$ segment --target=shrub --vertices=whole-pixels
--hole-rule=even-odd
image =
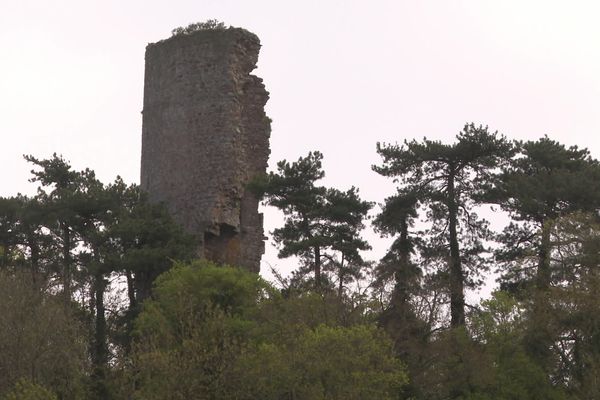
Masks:
[[[224,23],[219,21],[215,19],[210,19],[204,22],[192,23],[185,27],[180,27],[176,28],[171,31],[172,36],[187,35],[191,34],[198,31],[207,30],[223,30],[227,29]]]

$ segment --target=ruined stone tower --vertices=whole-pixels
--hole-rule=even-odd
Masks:
[[[260,44],[257,36],[243,29],[231,28],[216,30],[202,30],[189,34],[180,35],[146,46],[142,141],[141,187],[149,193],[151,201],[165,202],[175,219],[189,232],[199,236],[199,255],[217,262],[243,266],[258,273],[261,256],[264,252],[263,222],[258,210],[258,199],[246,190],[246,185],[253,176],[266,171],[269,152],[270,121],[263,109],[269,97],[261,79],[249,73],[256,67]]]

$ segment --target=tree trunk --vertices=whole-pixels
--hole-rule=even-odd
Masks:
[[[414,277],[410,262],[410,245],[408,235],[408,226],[405,217],[400,222],[400,232],[399,255],[398,263],[394,267],[394,287],[392,291],[390,305],[388,312],[389,317],[399,326],[403,329],[409,320],[414,320],[409,302],[410,299],[409,290],[410,285],[415,283]]]
[[[7,239],[4,243],[0,244],[0,269],[4,270],[8,265],[9,255],[11,250]]]
[[[133,321],[137,315],[139,311],[138,306],[138,300],[136,296],[136,289],[134,279],[131,270],[126,269],[127,288],[127,292],[129,301],[129,305],[125,325],[126,333],[124,341],[125,354],[131,354],[131,333],[133,329]]]
[[[40,283],[38,281],[39,267],[39,263],[40,251],[38,243],[36,242],[34,234],[28,231],[27,237],[27,241],[31,252],[30,263],[32,282],[33,287],[38,288]]]
[[[394,290],[392,294],[392,301],[395,307],[399,310],[404,308],[404,304],[408,301],[407,286],[407,280],[409,273],[408,269],[410,268],[410,246],[408,236],[408,226],[405,216],[400,223],[400,255],[398,269],[395,273],[395,283]]]
[[[62,250],[63,254],[63,291],[64,299],[66,303],[70,303],[72,294],[71,279],[72,281],[71,272],[71,255],[70,251],[71,247],[71,234],[69,226],[65,223],[61,222],[60,226],[62,231],[63,238],[63,246]]]
[[[458,227],[458,208],[455,196],[454,176],[451,172],[448,179],[448,197],[447,201],[449,222],[450,258],[449,274],[450,282],[450,291],[451,325],[454,328],[464,326],[465,322],[465,317],[464,282],[457,231]]]
[[[525,338],[528,351],[532,358],[548,372],[552,371],[552,353],[551,348],[553,344],[556,333],[552,330],[553,311],[549,299],[549,290],[551,282],[550,263],[551,247],[550,234],[552,227],[551,221],[545,220],[541,226],[541,235],[540,246],[538,250],[538,264],[536,274],[536,287],[533,294],[533,312],[529,328]]]
[[[95,286],[94,294],[95,300],[95,318],[94,355],[95,353],[94,362],[95,366],[105,366],[107,361],[107,349],[106,345],[107,341],[107,331],[105,315],[104,295],[107,283],[102,273],[96,273],[94,284]]]
[[[551,281],[550,264],[551,245],[550,240],[550,236],[552,225],[550,221],[546,220],[542,225],[541,230],[541,240],[538,255],[538,265],[536,275],[536,285],[538,290],[546,291],[550,286]]]
[[[315,245],[314,250],[314,254],[315,258],[314,263],[315,285],[316,288],[319,289],[321,288],[321,260],[320,247]]]
[[[135,274],[134,278],[134,282],[136,299],[136,303],[140,305],[147,299],[151,297],[152,291],[152,284],[156,276],[148,271],[140,271]]]
[[[130,311],[136,308],[137,306],[137,302],[135,292],[135,287],[133,278],[132,274],[130,270],[126,270],[127,287],[127,291],[129,302],[129,309]]]
[[[94,390],[98,399],[107,399],[108,397],[105,379],[105,372],[107,367],[108,361],[107,334],[107,327],[105,314],[104,295],[107,284],[103,274],[99,272],[95,274],[94,281],[95,313],[94,347],[92,353],[92,357],[94,381]]]
[[[345,276],[344,271],[344,256],[342,253],[341,263],[340,261],[338,276],[339,281],[338,290],[338,296],[341,300],[342,297],[343,291],[343,280]]]

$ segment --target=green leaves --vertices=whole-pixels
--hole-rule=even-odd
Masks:
[[[339,304],[315,294],[283,298],[275,293],[256,275],[240,269],[216,266],[206,261],[177,267],[162,275],[156,282],[155,299],[148,301],[136,322],[136,342],[134,356],[137,387],[136,398],[151,399],[178,398],[219,399],[254,399],[275,400],[289,396],[299,399],[395,399],[407,379],[402,363],[393,357],[391,343],[384,333],[373,326],[360,325],[338,326]]]
[[[255,192],[263,196],[265,204],[277,207],[285,214],[284,226],[273,231],[273,238],[280,249],[279,257],[299,256],[303,260],[305,268],[314,272],[316,288],[321,287],[322,258],[328,261],[328,270],[333,272],[341,288],[350,276],[355,275],[363,262],[359,252],[370,248],[369,244],[361,238],[360,234],[372,204],[360,199],[357,188],[353,187],[346,191],[319,186],[315,183],[326,175],[322,169],[322,154],[318,152],[311,152],[305,157],[301,157],[292,164],[284,160],[277,163],[277,172],[272,172],[267,176],[255,180],[252,187]],[[349,268],[347,264],[353,264],[354,268]]]
[[[497,186],[498,203],[506,210],[513,214],[516,219],[540,223],[547,218],[555,218],[566,213],[581,210],[592,210],[599,205],[600,191],[600,184],[598,180],[600,176],[600,167],[597,161],[591,158],[587,149],[579,149],[575,147],[567,147],[546,137],[535,141],[520,143],[521,154],[505,169]]]
[[[312,330],[302,330],[285,343],[262,343],[250,348],[244,352],[236,364],[233,375],[236,383],[235,398],[275,400],[291,396],[297,399],[326,399],[331,400],[354,399],[394,399],[398,397],[400,390],[408,381],[402,365],[391,353],[391,343],[382,332],[375,328],[363,325],[348,327],[336,327],[321,325]]]
[[[195,32],[209,30],[223,30],[227,29],[224,23],[219,21],[215,19],[209,19],[203,22],[194,23],[190,24],[185,27],[180,27],[176,28],[171,31],[172,36],[176,36],[189,35]]]
[[[408,227],[416,216],[425,214],[430,226],[425,232],[421,254],[431,263],[443,263],[448,274],[448,290],[450,294],[452,326],[464,325],[464,286],[476,283],[477,274],[486,269],[486,260],[480,256],[485,250],[484,242],[490,237],[487,221],[478,219],[474,209],[483,192],[489,187],[498,168],[505,164],[514,153],[513,145],[502,136],[489,132],[487,127],[467,124],[451,145],[425,139],[420,142],[415,140],[399,145],[377,144],[377,150],[383,160],[382,165],[373,166],[373,170],[384,176],[391,177],[400,182],[399,195],[387,199],[382,213],[376,219],[378,229],[385,234],[399,234],[405,238],[394,247],[405,249],[402,264],[409,265],[408,259],[411,246],[408,236]],[[421,213],[417,212],[420,205]]]
[[[29,275],[19,272],[11,274],[0,270],[0,397],[9,392],[7,399],[52,399],[49,389],[66,399],[77,398],[81,391],[87,368],[85,330],[83,325],[69,305],[65,305],[57,296],[45,293],[36,287],[32,286]]]
[[[567,147],[546,137],[536,141],[520,142],[518,147],[519,153],[503,171],[487,194],[487,199],[500,205],[515,221],[505,229],[499,240],[506,246],[497,251],[497,259],[503,263],[504,269],[503,279],[505,287],[519,288],[535,278],[539,289],[547,288],[552,282],[554,273],[550,261],[553,251],[553,246],[550,236],[554,225],[569,214],[581,211],[592,212],[600,208],[600,166],[596,160],[592,159],[587,149],[580,149],[575,146]]]
[[[459,176],[467,172],[475,172],[475,177],[486,172],[486,168],[494,168],[499,167],[514,154],[513,145],[503,136],[489,132],[487,127],[477,126],[471,123],[466,125],[456,137],[455,144],[445,144],[425,138],[420,142],[416,140],[405,141],[404,145],[377,143],[377,151],[383,159],[383,164],[379,166],[373,166],[373,170],[382,175],[392,177],[400,177],[405,184],[415,185],[423,191],[432,185],[439,189],[439,183],[443,183],[449,173]]]
[[[42,386],[23,379],[17,382],[14,387],[6,396],[2,397],[2,400],[58,400],[58,397],[53,393]]]

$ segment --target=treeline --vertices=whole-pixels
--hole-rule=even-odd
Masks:
[[[376,263],[364,261],[360,252],[370,247],[361,234],[373,204],[360,199],[357,188],[341,191],[317,185],[323,175],[321,154],[316,151],[294,162],[281,161],[274,172],[255,183],[257,192],[265,196],[266,203],[283,210],[286,224],[272,233],[281,257],[298,256],[302,265],[290,280],[284,282],[285,292],[314,290],[332,293],[352,304],[367,304],[372,323],[384,329],[393,341],[395,355],[406,365],[409,379],[399,398],[438,399],[588,399],[600,396],[600,301],[596,295],[600,254],[600,165],[585,148],[567,147],[546,137],[533,141],[511,141],[486,127],[467,124],[450,144],[425,139],[406,141],[403,145],[378,143],[377,150],[383,161],[372,170],[391,179],[397,188],[396,194],[386,199],[371,224],[381,235],[394,238],[386,255]],[[491,272],[499,275],[500,289],[480,304],[466,304],[465,292],[479,288]],[[510,221],[502,232],[491,231],[489,222],[478,214],[491,213],[490,207]]]
[[[194,259],[196,239],[183,233],[161,205],[150,204],[136,185],[126,185],[119,179],[107,186],[98,181],[91,170],[75,171],[58,155],[46,160],[26,157],[34,166],[32,181],[40,185],[37,196],[0,199],[0,399],[578,399],[600,397],[600,216],[600,165],[585,148],[567,147],[546,137],[531,142],[512,141],[484,127],[469,124],[448,144],[425,139],[396,144],[376,144],[382,161],[372,169],[398,188],[375,212],[375,204],[362,199],[357,188],[342,190],[321,186],[323,154],[314,151],[294,162],[280,161],[275,171],[255,179],[250,189],[285,215],[284,225],[272,232],[281,257],[295,256],[299,264],[294,273],[271,284],[243,270]],[[394,241],[380,261],[364,260],[364,251],[371,248],[363,232],[369,220],[376,231]],[[480,304],[468,304],[468,291],[480,287],[490,272],[499,275],[500,288]],[[510,221],[502,232],[494,232],[485,217],[495,211]]]
[[[35,393],[37,385],[42,392],[49,390],[62,399],[89,398],[107,398],[106,375],[121,357],[130,353],[132,325],[143,303],[150,295],[153,280],[171,267],[172,259],[191,260],[194,255],[194,239],[183,233],[180,227],[171,220],[164,207],[148,203],[138,186],[125,184],[119,177],[109,185],[102,184],[91,170],[74,171],[67,161],[56,155],[44,161],[31,156],[24,157],[34,166],[31,181],[40,185],[37,194],[31,197],[21,195],[0,199],[0,315],[0,396],[16,388]]]

